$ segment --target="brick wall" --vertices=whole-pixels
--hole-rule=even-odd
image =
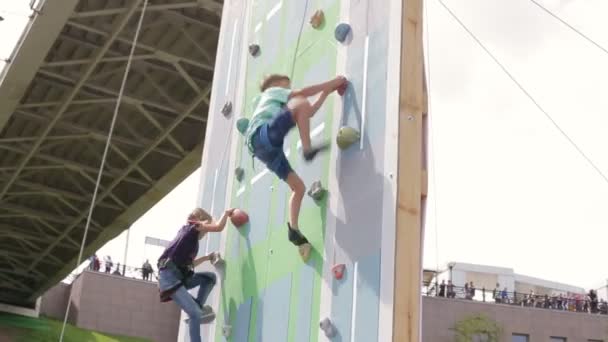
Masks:
[[[84,271],[73,283],[72,303],[70,321],[77,326],[82,328],[114,334],[147,338],[157,342],[177,342],[180,310],[174,303],[160,303],[158,299],[158,289],[155,283],[147,282],[98,272]],[[46,293],[43,297],[42,306],[42,312],[56,312],[55,307],[62,306],[64,311],[67,296],[62,293],[61,284]],[[58,305],[63,297],[63,305]],[[62,312],[60,320],[64,318]]]
[[[530,341],[549,341],[551,336],[566,337],[567,341],[584,342],[591,340],[602,340],[608,342],[608,315],[597,315],[514,306],[489,303],[483,303],[464,300],[450,299],[431,297],[423,297],[423,334],[422,341],[429,342],[451,342],[455,341],[453,328],[456,323],[468,316],[481,313],[498,323],[504,330],[502,342],[512,341],[512,333],[527,334]]]

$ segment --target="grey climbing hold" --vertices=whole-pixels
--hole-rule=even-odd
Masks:
[[[241,182],[243,180],[244,174],[244,169],[240,167],[237,167],[235,170],[235,176],[237,180],[237,181]]]
[[[320,329],[325,333],[326,337],[331,338],[335,337],[336,335],[336,330],[333,324],[329,318],[324,318],[320,323]]]
[[[227,101],[222,108],[221,112],[225,117],[229,116],[232,112],[232,103],[229,101]]]
[[[320,181],[316,181],[312,183],[308,192],[308,195],[316,201],[317,201],[321,200],[324,196],[326,192],[326,191],[322,186],[322,185]]]
[[[341,23],[336,26],[334,34],[336,40],[342,43],[346,40],[350,32],[351,32],[351,28],[349,24],[343,23]]]
[[[232,332],[232,326],[230,325],[224,325],[222,328],[222,335],[225,337],[230,337]]]
[[[360,140],[360,133],[356,130],[348,126],[340,127],[336,140],[338,147],[343,150],[347,148],[356,142]]]
[[[250,44],[249,47],[249,51],[252,56],[258,56],[260,52],[260,46],[256,44]]]
[[[237,130],[243,135],[245,134],[248,128],[249,124],[249,119],[245,118],[241,118],[237,120],[236,125]]]
[[[214,252],[213,254],[212,252],[212,257],[210,261],[212,265],[217,266],[215,267],[220,267],[225,265],[225,261],[224,260],[219,252]]]

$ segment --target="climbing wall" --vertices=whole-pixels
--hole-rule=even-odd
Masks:
[[[401,18],[401,0],[346,0],[225,0],[202,166],[199,204],[218,218],[226,207],[238,207],[249,213],[250,223],[238,229],[231,225],[221,234],[213,234],[201,241],[201,254],[219,250],[226,262],[222,267],[203,266],[199,269],[217,272],[221,280],[208,301],[218,313],[215,322],[202,327],[203,341],[262,341],[266,342],[351,341],[389,341],[392,335],[396,191],[398,86],[398,71]],[[331,151],[316,158],[313,163],[305,163],[301,156],[301,144],[296,129],[286,138],[284,149],[292,166],[308,186],[318,180],[329,192],[320,202],[306,196],[303,202],[300,218],[301,229],[314,247],[308,263],[302,262],[295,247],[287,241],[287,229],[289,189],[258,161],[253,161],[240,134],[235,128],[237,119],[252,115],[251,101],[259,93],[258,86],[264,74],[280,73],[292,76],[292,86],[296,88],[322,82],[341,74],[349,78],[349,86],[343,97],[333,93],[311,121],[312,141],[332,140]],[[344,125],[361,132],[361,139],[342,151],[335,143],[337,132]],[[335,29],[339,23],[350,24],[351,31],[343,42],[336,40]],[[308,21],[316,10],[323,10],[324,22],[314,29]],[[318,323],[324,319],[335,334],[330,338]],[[244,169],[244,176],[239,182],[233,173],[236,168]],[[187,327],[182,325],[179,339],[188,341]],[[260,52],[254,56],[248,49],[251,44],[259,44]],[[344,266],[344,275],[339,280],[332,270]],[[232,106],[231,113],[221,113],[228,101]]]

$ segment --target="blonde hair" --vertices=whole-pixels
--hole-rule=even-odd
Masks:
[[[266,76],[265,76],[260,84],[260,91],[264,92],[267,89],[272,86],[275,82],[285,80],[290,81],[290,79],[288,76],[281,74],[271,74]]]
[[[208,221],[212,219],[211,215],[201,208],[196,208],[188,215],[188,220]]]

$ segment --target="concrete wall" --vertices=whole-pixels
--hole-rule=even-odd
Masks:
[[[156,342],[173,342],[177,340],[180,313],[179,308],[173,303],[161,303],[158,298],[158,289],[157,284],[98,272],[84,271],[72,284],[73,289],[70,313],[70,322],[81,328],[113,334],[147,338]],[[50,290],[43,296],[41,311],[51,317],[63,320],[68,292],[66,284],[59,284]]]
[[[430,297],[423,297],[423,331],[422,342],[452,342],[456,340],[452,329],[457,322],[471,315],[483,314],[498,323],[503,329],[503,342],[510,342],[513,333],[530,335],[529,341],[549,341],[550,337],[566,337],[568,342],[586,342],[590,340],[599,340],[608,341],[608,317],[581,313],[577,313],[494,304]]]
[[[46,292],[41,298],[41,304],[40,315],[59,320],[63,320],[65,313],[67,300],[68,300],[70,288],[70,285],[65,283],[61,282]]]

